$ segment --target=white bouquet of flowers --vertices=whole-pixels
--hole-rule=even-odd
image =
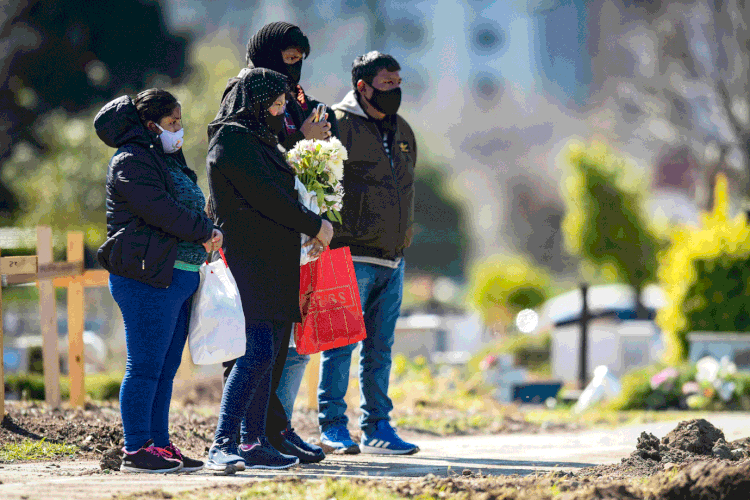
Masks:
[[[348,157],[346,148],[334,136],[325,141],[315,140],[301,140],[287,154],[287,161],[295,171],[297,178],[295,187],[298,191],[300,201],[304,206],[318,214],[324,214],[329,220],[341,223],[341,211],[344,193],[342,182],[343,176],[343,163]],[[301,237],[303,246],[301,254],[300,266],[316,259],[308,257],[310,247],[303,247],[311,239],[304,233]]]

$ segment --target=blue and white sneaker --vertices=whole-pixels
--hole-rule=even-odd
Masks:
[[[387,420],[377,421],[376,428],[371,434],[363,433],[360,446],[363,453],[376,454],[403,454],[405,455],[417,453],[419,450],[418,446],[404,441],[400,438]]]
[[[208,453],[208,458],[205,465],[205,469],[221,474],[228,475],[236,472],[245,470],[245,463],[243,458],[239,456],[236,444],[232,442],[229,438],[224,438],[219,441],[213,443]]]
[[[325,451],[336,454],[360,454],[360,447],[352,440],[349,432],[345,425],[335,425],[328,428],[321,433],[321,443]]]

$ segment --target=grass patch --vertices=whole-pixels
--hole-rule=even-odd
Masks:
[[[706,418],[706,412],[671,410],[638,410],[622,411],[598,407],[581,414],[575,414],[569,408],[549,409],[536,408],[521,411],[527,421],[540,424],[544,422],[561,423],[577,423],[584,426],[597,427],[613,427],[623,425],[695,419],[696,418]]]
[[[8,443],[3,445],[0,449],[0,462],[22,461],[46,459],[75,455],[79,447],[72,445],[50,443],[43,439],[40,441],[27,440],[17,443]]]
[[[476,433],[483,430],[491,429],[493,424],[497,419],[490,415],[484,414],[445,416],[436,418],[429,415],[423,415],[418,414],[402,416],[394,419],[394,424],[400,428],[410,428],[425,431],[443,436]]]
[[[385,488],[374,487],[370,484],[359,484],[355,481],[336,479],[327,479],[323,481],[304,481],[296,479],[286,479],[258,482],[243,488],[228,488],[224,486],[219,489],[202,490],[172,494],[168,496],[161,496],[159,491],[154,491],[125,496],[116,496],[115,500],[131,500],[151,498],[168,498],[175,500],[249,500],[273,498],[277,500],[366,500],[374,498],[381,500],[399,500],[407,497],[396,494]],[[425,500],[432,497],[420,496],[411,497],[415,500]]]

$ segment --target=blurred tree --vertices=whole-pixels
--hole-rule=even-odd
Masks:
[[[639,319],[645,312],[640,297],[643,287],[656,279],[657,253],[662,245],[662,240],[644,212],[644,201],[647,191],[644,180],[634,165],[619,157],[602,143],[594,143],[587,147],[579,143],[573,142],[568,145],[564,154],[569,172],[563,183],[563,192],[566,208],[562,226],[565,243],[571,253],[581,258],[589,277],[629,283],[636,289],[637,312]]]
[[[5,121],[0,128],[0,172],[16,146],[23,142],[40,151],[46,151],[50,145],[41,138],[39,129],[49,112],[57,109],[70,113],[78,113],[88,109],[94,103],[110,97],[122,89],[142,89],[155,75],[164,75],[177,81],[184,76],[189,38],[187,34],[170,34],[165,24],[160,2],[156,0],[123,0],[116,2],[73,2],[61,0],[22,0],[5,4],[0,22],[0,32],[3,42],[0,46],[0,111]],[[17,210],[19,201],[7,185],[0,182],[0,211],[8,215]]]
[[[17,224],[27,226],[45,224],[61,229],[77,228],[86,231],[88,243],[93,246],[100,244],[106,234],[105,185],[107,165],[115,150],[106,146],[93,131],[93,120],[103,100],[89,110],[74,117],[60,110],[48,113],[40,119],[36,127],[36,135],[48,148],[43,152],[24,143],[18,145],[0,173],[0,180],[11,188],[20,205]],[[182,104],[185,135],[184,153],[189,166],[197,172],[203,193],[207,193],[205,162],[207,150],[206,125],[215,118],[223,91],[229,78],[236,75],[242,66],[228,33],[219,33],[215,38],[194,44],[190,54],[191,74],[182,84],[162,86],[174,94]]]
[[[407,251],[409,273],[423,273],[460,279],[464,277],[469,237],[469,225],[459,201],[449,192],[446,181],[448,174],[432,165],[423,163],[417,167],[416,192],[414,221],[416,225],[416,232],[412,245]]]
[[[601,89],[600,100],[615,103],[619,116],[625,123],[618,124],[618,135],[630,142],[634,136],[641,138],[648,136],[655,140],[678,147],[684,145],[690,147],[705,169],[699,183],[698,202],[709,208],[711,191],[708,186],[717,168],[743,171],[742,191],[750,195],[750,103],[748,93],[750,86],[750,2],[743,0],[692,0],[680,2],[656,2],[641,0],[615,0],[592,3],[590,15],[593,35],[590,43],[595,85]],[[659,149],[658,145],[651,143],[650,149]]]
[[[472,270],[469,288],[469,300],[481,313],[486,324],[501,332],[506,328],[517,314],[524,309],[538,307],[547,299],[550,285],[550,278],[547,272],[531,263],[526,257],[518,256],[511,257],[501,256],[493,256],[476,264]]]

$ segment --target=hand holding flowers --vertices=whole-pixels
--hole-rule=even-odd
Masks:
[[[292,150],[287,153],[287,161],[293,168],[296,174],[295,187],[299,194],[299,200],[308,209],[319,214],[325,214],[329,220],[341,223],[340,211],[342,206],[344,192],[342,183],[343,175],[343,162],[348,158],[346,149],[337,138],[333,137],[325,141],[313,140],[303,140],[298,142]],[[301,234],[302,247],[301,251],[300,266],[317,259],[320,253],[320,249],[313,245],[307,235]],[[327,246],[330,241],[330,234],[327,241],[321,241],[320,244]],[[324,221],[324,226],[330,225],[329,221]],[[328,233],[323,226],[320,231]]]

